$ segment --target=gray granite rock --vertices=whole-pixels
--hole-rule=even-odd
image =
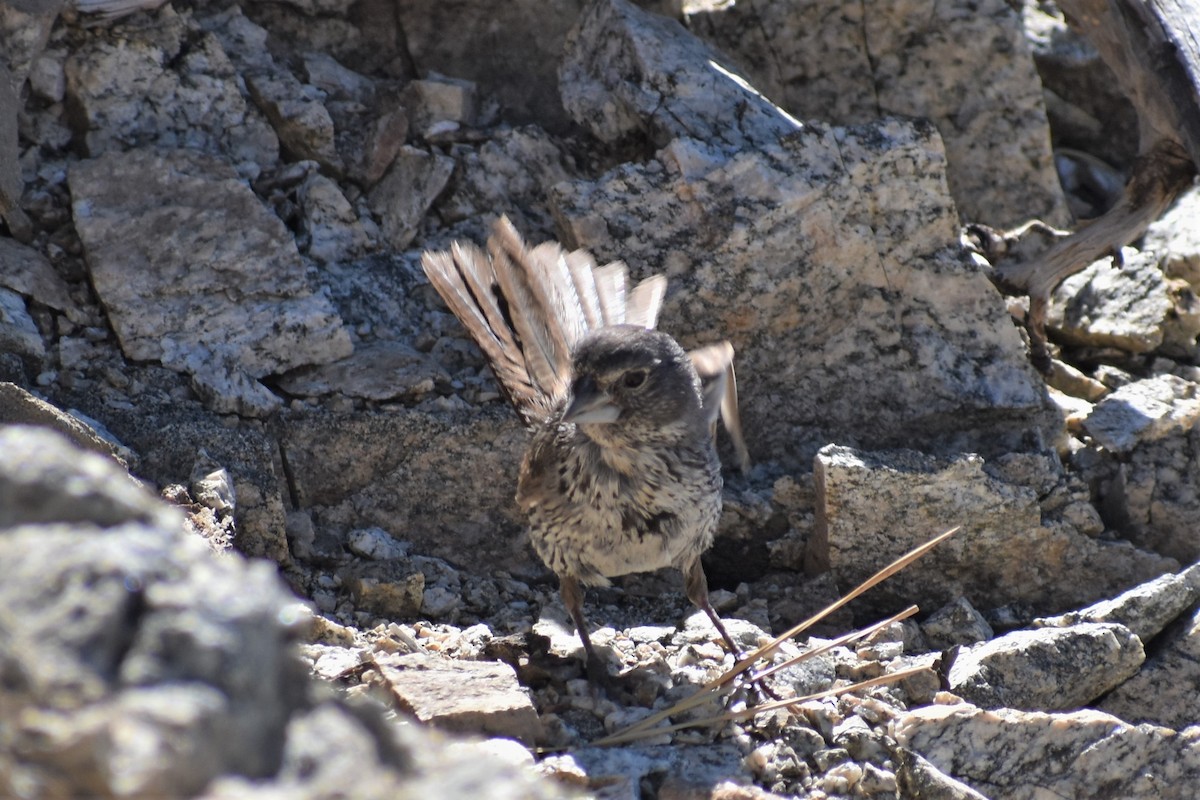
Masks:
[[[928,798],[928,800],[989,800],[969,786],[949,776],[913,751],[903,748],[897,748],[897,759],[898,763],[897,776],[901,791],[912,797]]]
[[[995,633],[986,620],[970,603],[966,598],[961,597],[932,613],[919,627],[931,647],[937,650],[945,650],[956,645],[967,645],[992,639]]]
[[[278,406],[279,400],[255,380],[305,364],[330,362],[351,353],[350,339],[329,301],[309,288],[294,242],[279,219],[268,212],[227,164],[193,151],[145,151],[110,154],[74,165],[70,173],[74,217],[96,291],[104,302],[123,351],[131,359],[159,361],[171,368],[191,375],[199,391],[219,410],[259,416]],[[137,236],[144,246],[132,251],[127,244]],[[156,230],[154,238],[140,235],[145,230]]]
[[[1025,800],[1047,797],[1119,797],[1129,800],[1189,800],[1200,777],[1200,730],[1193,728],[1180,735],[1168,729],[1151,726],[1132,726],[1110,715],[1088,709],[1066,713],[1025,712],[1012,709],[984,710],[968,704],[928,707],[907,711],[892,724],[896,741],[922,755],[937,768],[963,782],[985,796]]]
[[[1200,388],[1196,384],[1171,375],[1161,375],[1123,386],[1102,400],[1084,421],[1085,430],[1101,445],[1114,453],[1127,455],[1140,446],[1187,434],[1200,418]]]
[[[58,273],[48,259],[37,250],[7,238],[0,237],[0,285],[12,290],[63,313],[74,322],[81,323],[84,319],[71,299],[68,285]]]
[[[45,344],[41,334],[27,310],[24,298],[8,289],[0,288],[0,352],[16,354],[30,363],[38,364],[43,360],[46,354]]]
[[[1111,513],[1117,526],[1138,544],[1186,563],[1200,557],[1200,535],[1195,526],[1200,504],[1200,428],[1192,427],[1189,431],[1166,437],[1136,448],[1125,463],[1119,465],[1114,483],[1109,490],[1114,496]]]
[[[0,382],[0,423],[12,425],[31,425],[53,430],[66,437],[76,446],[114,458],[120,463],[126,465],[137,462],[134,454],[105,430],[97,430],[93,422],[82,417],[80,413],[73,414],[65,412],[13,383]]]
[[[1151,224],[1143,236],[1141,244],[1142,249],[1153,253],[1161,259],[1162,268],[1167,276],[1184,280],[1196,291],[1200,293],[1200,188],[1192,188],[1181,195],[1174,205],[1162,217]]]
[[[1108,622],[1121,624],[1130,629],[1144,643],[1148,643],[1200,598],[1200,566],[1193,566],[1179,573],[1163,575],[1114,597],[1084,608],[1055,617],[1042,618],[1034,621],[1034,627],[1064,627],[1083,622]]]
[[[1035,487],[1000,480],[984,472],[984,461],[975,455],[942,460],[911,452],[866,453],[832,445],[823,449],[816,458],[817,524],[808,554],[815,566],[830,565],[843,591],[853,587],[904,553],[957,525],[961,531],[865,597],[873,609],[895,611],[914,602],[931,608],[965,596],[975,605],[987,608],[1018,602],[1038,608],[1064,610],[1098,600],[1178,567],[1174,561],[1120,542],[1099,540],[1079,531],[1072,523],[1042,512]]]
[[[255,178],[278,159],[279,141],[262,114],[243,97],[236,68],[216,37],[200,30],[198,24],[168,6],[152,14],[132,17],[112,29],[98,28],[70,54],[65,65],[67,101],[78,113],[73,117],[87,155],[96,156],[115,150],[152,145],[194,149],[225,156],[245,176]]]
[[[519,535],[524,523],[513,500],[517,480],[512,466],[519,463],[527,435],[510,409],[499,407],[487,414],[471,409],[448,413],[427,408],[365,413],[295,413],[287,416],[281,441],[298,506],[312,510],[321,529],[345,532],[366,526],[378,526],[397,538],[412,543],[414,551],[458,562],[468,552],[472,564],[523,572],[540,568]],[[463,491],[469,491],[470,502],[464,502]]]
[[[326,53],[308,51],[302,55],[303,74],[307,82],[325,94],[324,104],[334,123],[334,143],[347,177],[366,190],[378,182],[403,146],[409,130],[409,115],[400,102],[401,93],[398,82],[375,79],[351,70]]]
[[[369,237],[356,212],[336,182],[320,173],[312,173],[299,188],[298,195],[308,240],[305,252],[316,261],[323,264],[339,261],[350,261],[366,252],[370,245]]]
[[[531,747],[541,736],[541,725],[530,699],[517,682],[513,668],[502,663],[460,661],[424,654],[410,654],[376,659],[375,665],[402,708],[419,720],[449,732],[479,734],[513,738]]]
[[[1187,563],[1200,557],[1200,535],[1194,523],[1200,511],[1200,463],[1197,458],[1199,437],[1200,402],[1196,383],[1171,375],[1159,375],[1125,384],[1096,405],[1083,422],[1083,428],[1102,448],[1116,456],[1106,490],[1106,511],[1112,525],[1143,546]]]
[[[1200,611],[1193,609],[1155,641],[1145,663],[1138,673],[1114,689],[1098,703],[1098,708],[1132,724],[1159,725],[1181,731],[1200,721]]]
[[[674,22],[647,14],[620,0],[593,3],[570,39],[562,70],[564,104],[577,120],[603,140],[640,133],[662,148],[651,160],[618,166],[598,179],[556,185],[552,205],[569,245],[587,247],[601,260],[624,258],[637,276],[663,271],[671,281],[661,326],[690,346],[725,335],[737,349],[739,380],[752,455],[807,470],[809,458],[827,441],[886,443],[901,441],[942,451],[1024,449],[1034,440],[1050,441],[1062,430],[997,293],[959,247],[956,214],[945,184],[945,157],[935,131],[928,126],[890,120],[850,130],[801,125],[737,78],[719,54],[695,40]]]
[[[0,52],[4,53],[3,62],[11,73],[12,87],[19,95],[22,85],[33,70],[35,61],[45,48],[50,37],[52,27],[65,4],[64,0],[23,0],[6,4],[0,11]]]
[[[11,73],[5,65],[0,64],[0,215],[6,219],[23,213],[18,208],[23,188],[23,184],[19,162],[18,135],[18,97]]]
[[[790,113],[802,119],[845,125],[862,124],[891,114],[931,119],[946,145],[947,180],[960,212],[967,219],[1004,227],[1037,217],[1063,225],[1069,217],[1055,171],[1050,146],[1050,133],[1036,72],[1019,15],[1004,1],[934,3],[921,0],[869,7],[843,0],[788,0],[764,4],[693,4],[688,14],[688,26],[743,65],[752,84]]]
[[[288,373],[275,382],[287,394],[310,397],[334,394],[379,401],[392,400],[401,398],[418,399],[433,391],[436,382],[448,382],[448,375],[432,358],[402,343],[391,341],[378,341],[367,344],[359,345],[351,356],[331,364],[313,367],[303,367]]]
[[[1009,707],[1030,710],[1072,710],[1088,704],[1134,675],[1146,658],[1142,643],[1125,625],[1083,622],[1063,627],[1016,631],[960,651],[949,672],[948,680],[951,691],[978,706],[985,708]]]
[[[1133,353],[1143,353],[1160,349],[1174,355],[1186,355],[1195,350],[1196,338],[1200,331],[1200,319],[1193,308],[1196,304],[1194,294],[1165,277],[1154,252],[1123,248],[1124,266],[1117,268],[1107,257],[1063,281],[1052,295],[1047,322],[1067,344],[1094,347],[1110,347]]]
[[[7,457],[0,471],[0,494],[4,495],[0,542],[7,575],[0,592],[10,613],[0,625],[6,674],[17,676],[17,725],[3,726],[4,750],[18,758],[21,785],[40,786],[42,793],[190,794],[224,769],[252,775],[268,775],[277,761],[283,724],[295,704],[302,673],[286,649],[301,616],[280,613],[292,601],[270,564],[213,560],[198,539],[183,538],[180,517],[140,487],[113,460],[71,448],[57,434],[13,426],[0,432]]]
[[[1138,120],[1136,110],[1121,90],[1115,75],[1091,43],[1068,25],[1061,10],[1053,3],[1023,3],[1018,8],[1045,94],[1047,111],[1057,148],[1077,149],[1098,156],[1121,170],[1126,169],[1138,152]],[[1091,218],[1104,210],[1093,207],[1081,218]]]
[[[388,171],[367,195],[367,201],[373,213],[379,218],[380,230],[385,241],[393,250],[402,250],[412,243],[429,208],[445,187],[454,168],[454,160],[440,154],[407,145],[401,148]]]
[[[67,798],[71,796],[320,798],[354,787],[354,796],[371,798],[466,797],[486,785],[489,798],[552,798],[563,794],[532,771],[529,761],[497,757],[502,748],[460,745],[385,719],[376,705],[353,704],[318,693],[291,647],[312,620],[268,563],[212,555],[198,537],[184,535],[181,516],[142,488],[113,460],[74,448],[57,434],[30,427],[0,425],[0,555],[6,574],[0,585],[0,667],[6,676],[5,725],[0,725],[0,795]],[[521,713],[501,716],[524,724],[515,733],[536,735],[537,718],[522,691],[511,689]]]
[[[518,229],[530,240],[550,239],[554,234],[554,223],[547,207],[550,188],[568,178],[568,159],[559,143],[538,126],[501,129],[479,146],[457,145],[451,152],[456,162],[455,171],[445,192],[437,201],[435,208],[443,223],[456,225],[457,235],[479,241],[486,240],[495,219],[502,213],[507,214]]]

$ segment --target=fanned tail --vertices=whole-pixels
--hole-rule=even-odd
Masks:
[[[507,396],[527,424],[546,420],[569,391],[571,356],[576,344],[590,331],[603,326],[628,323],[654,328],[665,290],[665,279],[656,275],[627,292],[626,266],[618,261],[598,268],[594,259],[583,250],[568,253],[554,241],[529,248],[506,216],[497,220],[485,251],[471,244],[455,242],[449,252],[425,252],[421,261],[431,283],[483,352]]]
[[[547,420],[569,391],[572,351],[587,332],[609,325],[629,324],[655,329],[668,283],[662,275],[651,276],[629,290],[626,265],[619,261],[598,267],[590,254],[581,250],[567,252],[553,241],[529,249],[506,216],[495,223],[485,251],[472,244],[455,242],[449,252],[425,252],[421,260],[429,280],[484,353],[504,393],[528,425]],[[729,433],[742,471],[750,465],[740,423],[732,345],[723,342],[688,353],[702,381],[703,403],[713,427],[720,418]]]

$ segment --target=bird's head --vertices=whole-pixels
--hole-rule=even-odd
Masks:
[[[667,431],[691,432],[707,430],[701,407],[700,383],[691,360],[675,340],[667,334],[634,326],[622,325],[602,328],[590,334],[581,341],[573,356],[571,392],[562,421],[583,425],[584,429],[608,438],[619,430],[632,432]]]

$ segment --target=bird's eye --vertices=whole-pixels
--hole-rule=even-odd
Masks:
[[[625,374],[622,380],[623,384],[626,388],[635,389],[640,387],[645,383],[647,376],[647,371],[639,369],[630,371]]]

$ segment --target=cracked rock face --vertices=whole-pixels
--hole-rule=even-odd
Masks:
[[[142,151],[109,154],[74,165],[70,179],[74,217],[95,287],[128,358],[154,361],[193,375],[226,411],[243,411],[255,417],[277,406],[279,400],[254,382],[256,378],[306,364],[325,363],[351,354],[352,344],[329,300],[311,291],[293,241],[278,218],[270,214],[225,163],[188,151]]]

